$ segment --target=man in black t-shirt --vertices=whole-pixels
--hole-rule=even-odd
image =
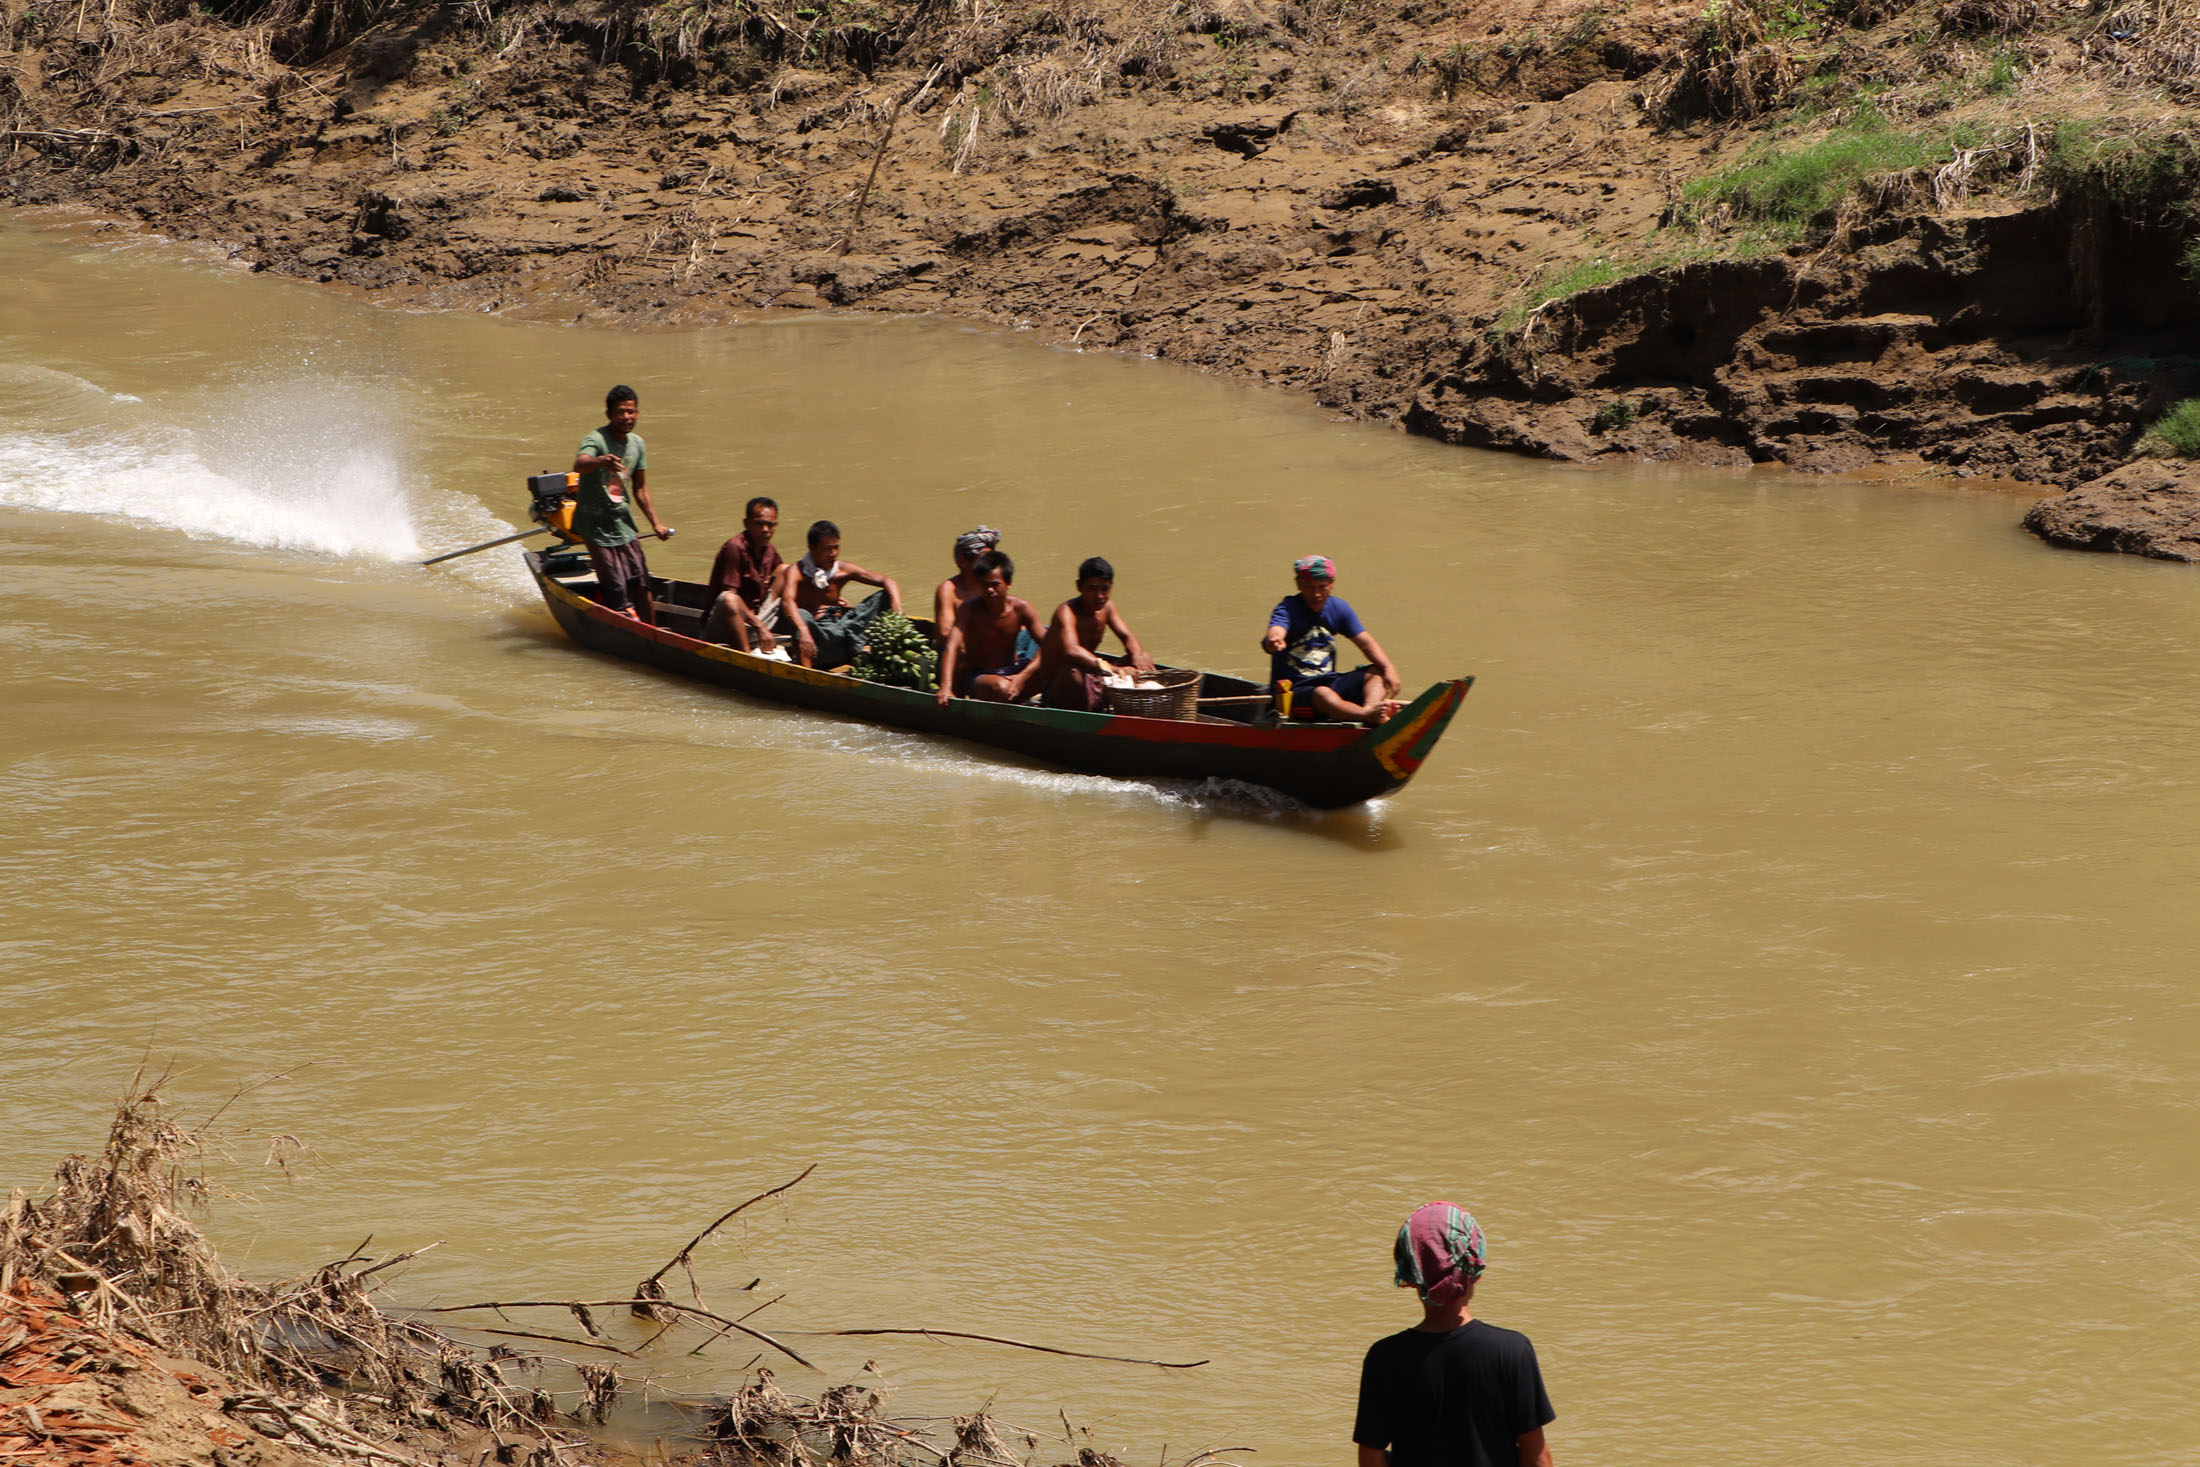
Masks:
[[[1472,1217],[1450,1203],[1433,1202],[1417,1210],[1400,1230],[1394,1250],[1397,1286],[1418,1289],[1425,1314],[1419,1325],[1377,1341],[1368,1351],[1363,1368],[1354,1434],[1360,1467],[1552,1467],[1543,1427],[1556,1418],[1545,1392],[1533,1348],[1526,1336],[1473,1318],[1470,1307],[1476,1281],[1485,1269],[1484,1236]]]

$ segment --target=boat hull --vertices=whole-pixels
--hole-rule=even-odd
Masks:
[[[1273,788],[1316,808],[1341,808],[1389,794],[1411,779],[1445,730],[1473,679],[1437,683],[1396,718],[1376,728],[1320,723],[1264,724],[1157,719],[955,699],[942,709],[933,696],[747,654],[610,611],[546,572],[540,555],[529,551],[526,561],[559,627],[580,646],[771,701],[917,732],[963,739],[1078,772],[1120,777],[1238,781]]]

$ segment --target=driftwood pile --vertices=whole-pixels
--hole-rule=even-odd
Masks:
[[[0,1340],[0,1374],[14,1379],[33,1318],[46,1339],[65,1310],[73,1340],[106,1339],[108,1351],[159,1351],[201,1362],[224,1377],[220,1409],[256,1435],[322,1456],[414,1466],[423,1459],[403,1444],[409,1438],[475,1427],[499,1462],[559,1467],[561,1450],[583,1440],[577,1432],[562,1440],[548,1424],[558,1414],[548,1393],[506,1377],[503,1363],[429,1325],[385,1312],[369,1294],[369,1279],[415,1254],[373,1259],[359,1251],[295,1279],[264,1286],[233,1277],[184,1211],[208,1189],[189,1165],[201,1155],[201,1134],[167,1116],[156,1085],[134,1085],[118,1107],[106,1147],[98,1156],[71,1156],[60,1165],[51,1194],[36,1200],[14,1192],[0,1221],[0,1294],[25,1341]]]
[[[728,1220],[791,1189],[810,1172],[753,1197],[715,1221],[626,1296],[593,1300],[497,1300],[410,1313],[383,1308],[371,1291],[378,1277],[426,1249],[373,1258],[365,1249],[278,1284],[250,1283],[229,1273],[185,1211],[208,1198],[199,1166],[211,1122],[191,1128],[172,1119],[155,1083],[132,1083],[98,1156],[67,1157],[48,1196],[33,1199],[18,1191],[0,1218],[0,1461],[50,1458],[84,1466],[205,1461],[216,1467],[270,1458],[430,1467],[435,1461],[485,1467],[575,1467],[606,1455],[580,1429],[604,1423],[623,1394],[648,1387],[642,1352],[677,1329],[704,1334],[681,1357],[736,1335],[813,1369],[789,1343],[746,1322],[777,1299],[732,1316],[706,1307],[691,1264],[692,1252]],[[1035,1467],[1066,1452],[980,1411],[960,1418],[892,1418],[881,1390],[860,1383],[834,1386],[811,1398],[787,1392],[769,1368],[741,1367],[742,1384],[729,1395],[687,1400],[653,1394],[692,1425],[688,1449],[698,1467]],[[86,1372],[136,1370],[145,1359],[171,1366],[167,1376],[221,1416],[193,1428],[217,1447],[210,1457],[154,1454],[133,1443],[131,1423],[84,1410],[39,1411],[39,1390],[61,1390]],[[954,1330],[852,1329],[822,1333],[974,1340],[1095,1360],[1122,1359]],[[659,1327],[641,1348],[612,1341],[594,1316],[596,1310],[621,1308]],[[1063,1418],[1067,1460],[1061,1467],[1121,1467]],[[558,1310],[578,1321],[581,1334],[514,1327],[510,1310]],[[427,1315],[494,1316],[451,1328],[492,1338],[475,1344],[428,1322]],[[262,1445],[243,1455],[218,1451],[232,1422]],[[504,1342],[523,1339],[588,1352],[596,1358],[569,1359]],[[685,1272],[695,1303],[670,1298],[663,1281],[675,1268]],[[1234,1448],[1203,1452],[1164,1467],[1203,1467]],[[1175,1370],[1205,1362],[1125,1362]],[[212,1385],[189,1372],[202,1361]]]

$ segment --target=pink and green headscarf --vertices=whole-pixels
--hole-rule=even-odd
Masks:
[[[1308,574],[1320,579],[1333,581],[1337,578],[1334,563],[1329,557],[1318,555],[1300,558],[1294,562],[1294,572]]]
[[[1413,1286],[1426,1303],[1438,1305],[1448,1304],[1465,1294],[1469,1283],[1485,1272],[1485,1238],[1476,1220],[1454,1204],[1440,1201],[1427,1204],[1413,1212],[1399,1231],[1394,1249],[1396,1283],[1401,1287]]]

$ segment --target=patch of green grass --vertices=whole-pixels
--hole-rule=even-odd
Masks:
[[[1552,302],[1626,279],[1688,264],[1749,259],[1778,253],[1799,239],[1799,232],[1773,224],[1715,233],[1684,229],[1656,229],[1639,241],[1621,241],[1614,253],[1572,263],[1546,275],[1546,266],[1530,276],[1520,297],[1490,322],[1485,331],[1497,341],[1520,332],[1535,311]]]
[[[2020,75],[2028,68],[2027,58],[2022,49],[2014,46],[2004,46],[1996,51],[1991,58],[1981,85],[1984,94],[1992,96],[2007,95],[2014,92]]]
[[[1533,313],[1553,301],[1567,298],[1587,290],[1610,284],[1641,271],[1624,267],[1609,257],[1601,256],[1567,264],[1546,275],[1541,268],[1531,277],[1526,293],[1492,322],[1490,329],[1500,335],[1509,335],[1521,329]]]
[[[2160,212],[2185,204],[2200,176],[2200,150],[2191,136],[2180,131],[2118,132],[2091,121],[2065,121],[2055,126],[2040,166],[2041,180],[2063,198],[2093,198],[2126,211]]]
[[[2200,458],[2200,399],[2189,398],[2178,402],[2149,428],[2139,441],[2138,450],[2142,455],[2186,459]]]
[[[1722,207],[1734,218],[1766,221],[1799,231],[1830,221],[1841,201],[1858,183],[1875,176],[1946,160],[1950,155],[1949,141],[1896,129],[1868,106],[1846,126],[1813,141],[1787,146],[1760,146],[1733,168],[1695,180],[1684,189],[1681,214],[1689,220],[1705,219]]]
[[[1600,256],[1566,266],[1539,286],[1534,304],[1537,306],[1615,282],[1628,273],[1608,257]]]

